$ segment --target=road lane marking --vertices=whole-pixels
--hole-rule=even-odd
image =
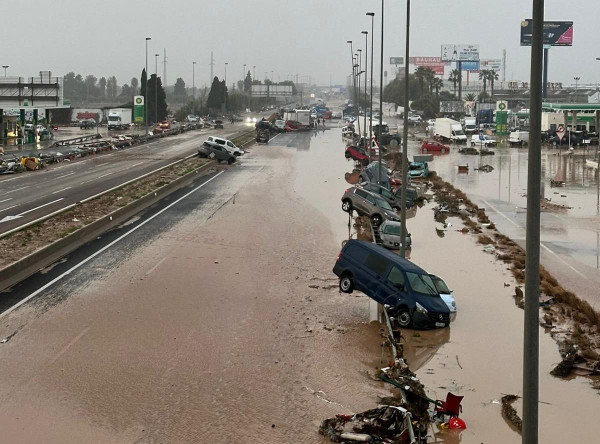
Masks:
[[[6,211],[13,208],[19,206],[17,205],[13,205],[13,206],[5,208],[5,209],[0,210],[0,212]]]
[[[99,179],[106,177],[110,175],[114,174],[114,172],[112,172],[96,177],[96,180]]]
[[[53,364],[65,353],[90,330],[90,327],[88,327],[85,329],[78,335],[73,339],[51,359],[50,364],[51,365]]]
[[[165,255],[157,264],[156,264],[146,272],[146,275],[149,275],[159,267],[167,258]]]
[[[491,208],[498,214],[503,217],[516,227],[518,228],[522,228],[521,226],[508,217],[494,206],[485,200],[482,200],[485,204]]]
[[[73,187],[68,187],[64,188],[60,190],[50,193],[52,194],[57,194],[63,191],[65,191],[72,188]]]
[[[17,216],[22,216],[31,212],[35,211],[39,209],[50,205],[60,201],[64,200],[64,198],[60,198],[60,199],[55,200],[44,204],[34,208],[21,213]]]
[[[588,280],[588,277],[582,273],[572,266],[558,255],[558,254],[553,251],[548,247],[542,243],[540,242],[541,247],[543,248],[551,254],[557,259],[569,268],[580,276],[587,280]]]
[[[57,177],[55,178],[58,179],[70,176],[70,175],[74,175],[76,173],[74,172],[70,172],[72,173],[68,173]]]
[[[9,199],[0,200],[0,203],[6,202],[11,200],[14,198],[7,198]]]
[[[8,179],[4,179],[1,181],[0,182],[0,183],[9,182],[17,179],[21,177],[15,177]]]
[[[167,206],[136,226],[88,257],[64,272],[16,304],[6,310],[0,314],[0,319],[3,318],[54,284],[99,255],[131,234],[155,218],[195,192],[225,172],[221,171],[214,176],[207,180]]]
[[[22,190],[27,188],[30,186],[26,186],[19,188],[6,192],[5,194],[7,194]]]
[[[139,166],[140,165],[144,163],[145,162],[140,162],[138,163],[137,163],[133,165],[130,166],[132,167]]]

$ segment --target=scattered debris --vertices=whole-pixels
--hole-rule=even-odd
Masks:
[[[520,397],[516,395],[505,395],[501,398],[502,408],[502,414],[506,420],[516,428],[520,433],[522,430],[522,421],[521,419],[512,405]]]
[[[488,173],[494,170],[494,167],[488,164],[486,164],[474,169],[476,170],[485,172],[489,172]]]

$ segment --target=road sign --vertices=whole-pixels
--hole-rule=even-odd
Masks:
[[[480,59],[479,54],[479,45],[461,45],[445,44],[441,46],[441,57],[443,61],[477,61]]]
[[[508,112],[506,111],[497,111],[496,114],[496,135],[506,135],[508,132]]]
[[[572,46],[573,42],[573,21],[545,21],[543,28],[543,44],[551,46]],[[521,33],[520,46],[531,46],[532,34],[532,19],[526,19],[521,22]]]
[[[404,57],[390,57],[390,65],[403,65],[404,63]]]
[[[566,132],[564,126],[562,125],[560,125],[557,127],[556,134],[559,138],[559,140],[562,140]]]
[[[483,132],[480,132],[479,136],[479,140],[484,141],[485,139]]]

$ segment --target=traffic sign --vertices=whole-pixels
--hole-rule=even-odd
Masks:
[[[559,125],[556,131],[556,134],[559,138],[559,140],[562,140],[565,134],[565,129],[563,125]]]

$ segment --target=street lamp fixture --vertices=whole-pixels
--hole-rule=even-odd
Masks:
[[[157,66],[159,54],[155,54],[155,123],[159,122],[158,121],[158,117],[157,100],[158,81],[157,70]]]
[[[371,35],[371,62],[370,69],[371,67],[370,78],[370,107],[369,105],[370,113],[369,140],[371,144],[373,139],[372,134],[372,129],[373,107],[373,58],[374,54],[373,50],[374,32],[374,20],[375,12],[367,12],[366,15],[371,17],[372,28]]]
[[[368,31],[362,31],[361,33],[365,35],[365,88],[364,95],[365,101],[364,105],[365,111],[364,115],[363,136],[366,137],[367,129],[366,121],[367,117],[367,79],[368,57]],[[371,151],[369,151],[369,156],[371,156]]]
[[[574,79],[576,83],[576,88],[575,88],[577,91],[578,87],[578,81],[582,78],[579,76],[574,77],[572,78]]]
[[[192,88],[192,92],[193,100],[195,100],[195,69],[196,61],[194,61],[192,62],[193,72],[193,79],[192,84],[193,84]]]
[[[227,68],[228,62],[225,62],[224,65],[224,86],[225,84],[224,92],[224,96],[225,112],[227,109]]]
[[[7,77],[7,68],[9,68],[9,65],[2,65],[2,67],[4,70],[4,77]]]

